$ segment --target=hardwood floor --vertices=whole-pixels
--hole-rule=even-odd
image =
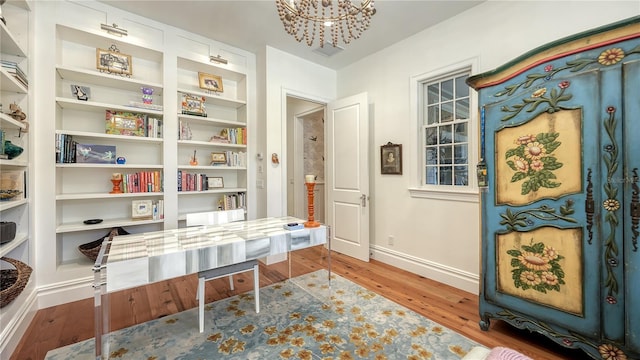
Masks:
[[[340,254],[332,253],[332,271],[352,281],[464,335],[488,347],[505,346],[518,350],[536,360],[558,360],[587,359],[586,355],[580,351],[564,348],[539,335],[516,329],[500,321],[493,321],[490,330],[485,332],[479,329],[478,300],[477,296],[373,260],[367,263]],[[93,298],[39,310],[14,353],[10,359],[23,360],[43,359],[49,350],[94,337]],[[191,275],[142,287],[112,293],[111,298],[111,323],[114,330],[189,309],[197,306],[195,298],[198,277]],[[206,282],[206,303],[240,293],[252,290],[252,272],[234,275],[235,291],[230,291],[227,277]],[[326,251],[319,247],[294,252],[291,261],[292,275],[295,276],[326,267]],[[261,287],[283,280],[287,269],[287,261],[276,265],[266,266],[261,265],[260,272]]]

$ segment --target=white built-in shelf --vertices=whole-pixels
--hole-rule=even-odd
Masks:
[[[205,108],[207,104],[212,104],[225,107],[238,108],[242,107],[246,105],[246,101],[224,97],[224,95],[215,95],[214,93],[199,91],[192,91],[184,89],[178,89],[178,92],[182,93],[189,94],[200,97],[206,97]]]
[[[56,134],[64,134],[79,137],[100,138],[113,140],[135,142],[163,143],[163,138],[157,138],[137,136],[116,135],[101,133],[81,131],[65,130],[56,130]]]
[[[66,194],[62,194],[56,195],[56,200],[85,200],[89,199],[128,198],[151,197],[157,197],[165,195],[163,192],[136,192],[134,193],[122,193],[118,194],[102,193],[84,193]]]
[[[236,121],[219,119],[201,116],[189,115],[178,113],[178,118],[201,123],[208,124],[214,126],[224,126],[232,128],[241,128],[246,127],[246,124],[241,122]]]
[[[0,128],[7,129],[7,128],[22,129],[26,129],[26,124],[15,119],[4,113],[0,113]]]
[[[164,219],[148,220],[133,220],[130,218],[123,218],[119,219],[108,219],[98,224],[85,224],[81,221],[73,223],[65,224],[61,224],[56,227],[56,233],[63,233],[83,231],[101,229],[110,229],[114,227],[134,226],[150,224],[156,223],[160,223],[164,222]]]
[[[195,166],[189,165],[179,165],[176,167],[180,170],[228,170],[233,171],[242,170],[246,170],[246,167],[234,166],[219,165],[207,166],[203,166],[199,165]]]
[[[141,87],[150,87],[154,89],[154,95],[162,96],[163,85],[159,83],[143,81],[135,78],[131,78],[105,73],[95,70],[90,70],[59,65],[55,68],[60,78],[66,80],[74,82],[92,84],[135,92],[139,92]]]
[[[62,108],[66,109],[100,111],[112,110],[146,114],[160,116],[164,115],[162,111],[153,110],[125,105],[111,104],[92,101],[85,101],[61,97],[57,97],[56,100],[57,104]]]
[[[248,190],[245,188],[222,188],[218,189],[199,191],[178,191],[178,195],[199,195],[207,193],[223,194],[230,193],[246,192]]]
[[[8,254],[13,250],[29,239],[27,233],[17,233],[14,239],[11,241],[2,245],[0,245],[0,257],[2,257]]]
[[[0,44],[2,44],[2,53],[22,57],[26,57],[27,52],[25,51],[9,30],[5,24],[0,21]]]
[[[162,49],[153,49],[146,46],[142,46],[132,43],[136,37],[117,37],[100,30],[100,27],[96,24],[95,28],[91,28],[78,29],[65,25],[57,24],[56,26],[59,39],[77,44],[80,44],[88,47],[97,48],[108,50],[110,44],[114,44],[122,54],[135,54],[134,57],[149,60],[156,63],[162,63],[163,57]]]
[[[0,201],[0,211],[2,211],[17,207],[28,203],[28,199],[23,199],[19,200],[16,200]]]
[[[201,141],[187,140],[179,140],[177,141],[178,145],[203,146],[204,147],[214,147],[237,148],[246,148],[247,146],[248,145],[238,144],[234,144],[214,142]]]
[[[9,160],[7,159],[0,159],[0,167],[17,167],[15,168],[22,167],[26,167],[28,166],[28,162],[26,160],[22,160],[19,156],[18,158]]]
[[[0,67],[0,88],[2,91],[13,92],[21,94],[28,94],[28,89],[23,84],[16,80],[14,76],[9,73],[3,68]]]
[[[121,169],[163,169],[165,165],[140,164],[109,164],[87,163],[56,163],[56,167],[65,168],[98,168]]]

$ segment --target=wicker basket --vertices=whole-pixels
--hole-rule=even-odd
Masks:
[[[108,237],[110,242],[114,236],[123,235],[129,235],[129,233],[121,227],[117,227],[110,230],[105,236],[98,239],[94,241],[78,246],[79,251],[93,261],[96,261],[98,255],[102,244],[105,238]]]
[[[0,260],[12,264],[16,269],[6,269],[0,270],[0,308],[1,308],[7,305],[17,298],[24,289],[28,282],[33,269],[26,264],[18,260],[6,257],[2,257]]]

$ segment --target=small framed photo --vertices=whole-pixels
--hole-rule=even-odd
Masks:
[[[132,200],[132,220],[149,220],[153,218],[153,205],[152,200]]]
[[[132,59],[131,55],[122,54],[115,46],[111,46],[108,50],[97,48],[96,51],[96,67],[101,71],[112,73],[128,75],[132,75]]]
[[[387,144],[381,146],[381,174],[395,174],[402,175],[402,144],[393,144],[389,141]]]
[[[225,164],[227,163],[226,154],[227,153],[221,152],[212,152],[211,155],[211,165]]]
[[[208,177],[207,180],[207,184],[209,189],[218,188],[223,188],[224,186],[223,178],[221,177]]]
[[[207,90],[217,92],[223,92],[223,84],[221,76],[213,75],[201,72],[198,73],[199,81],[199,88]]]
[[[70,85],[73,95],[75,95],[78,100],[86,101],[89,99],[90,95],[90,88],[86,86],[82,86],[73,84],[71,85]]]
[[[205,98],[200,96],[196,96],[189,94],[182,94],[182,100],[181,104],[182,110],[182,114],[200,116],[207,116],[204,104]]]

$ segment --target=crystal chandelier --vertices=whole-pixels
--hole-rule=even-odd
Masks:
[[[338,47],[338,40],[340,36],[345,44],[349,44],[351,40],[359,38],[363,32],[369,27],[372,16],[376,13],[373,0],[357,0],[353,1],[347,0],[275,0],[280,18],[284,25],[285,30],[299,42],[304,39],[310,47],[313,43],[318,32],[320,47],[324,47],[326,29],[329,28],[331,38],[330,42],[334,47]]]

